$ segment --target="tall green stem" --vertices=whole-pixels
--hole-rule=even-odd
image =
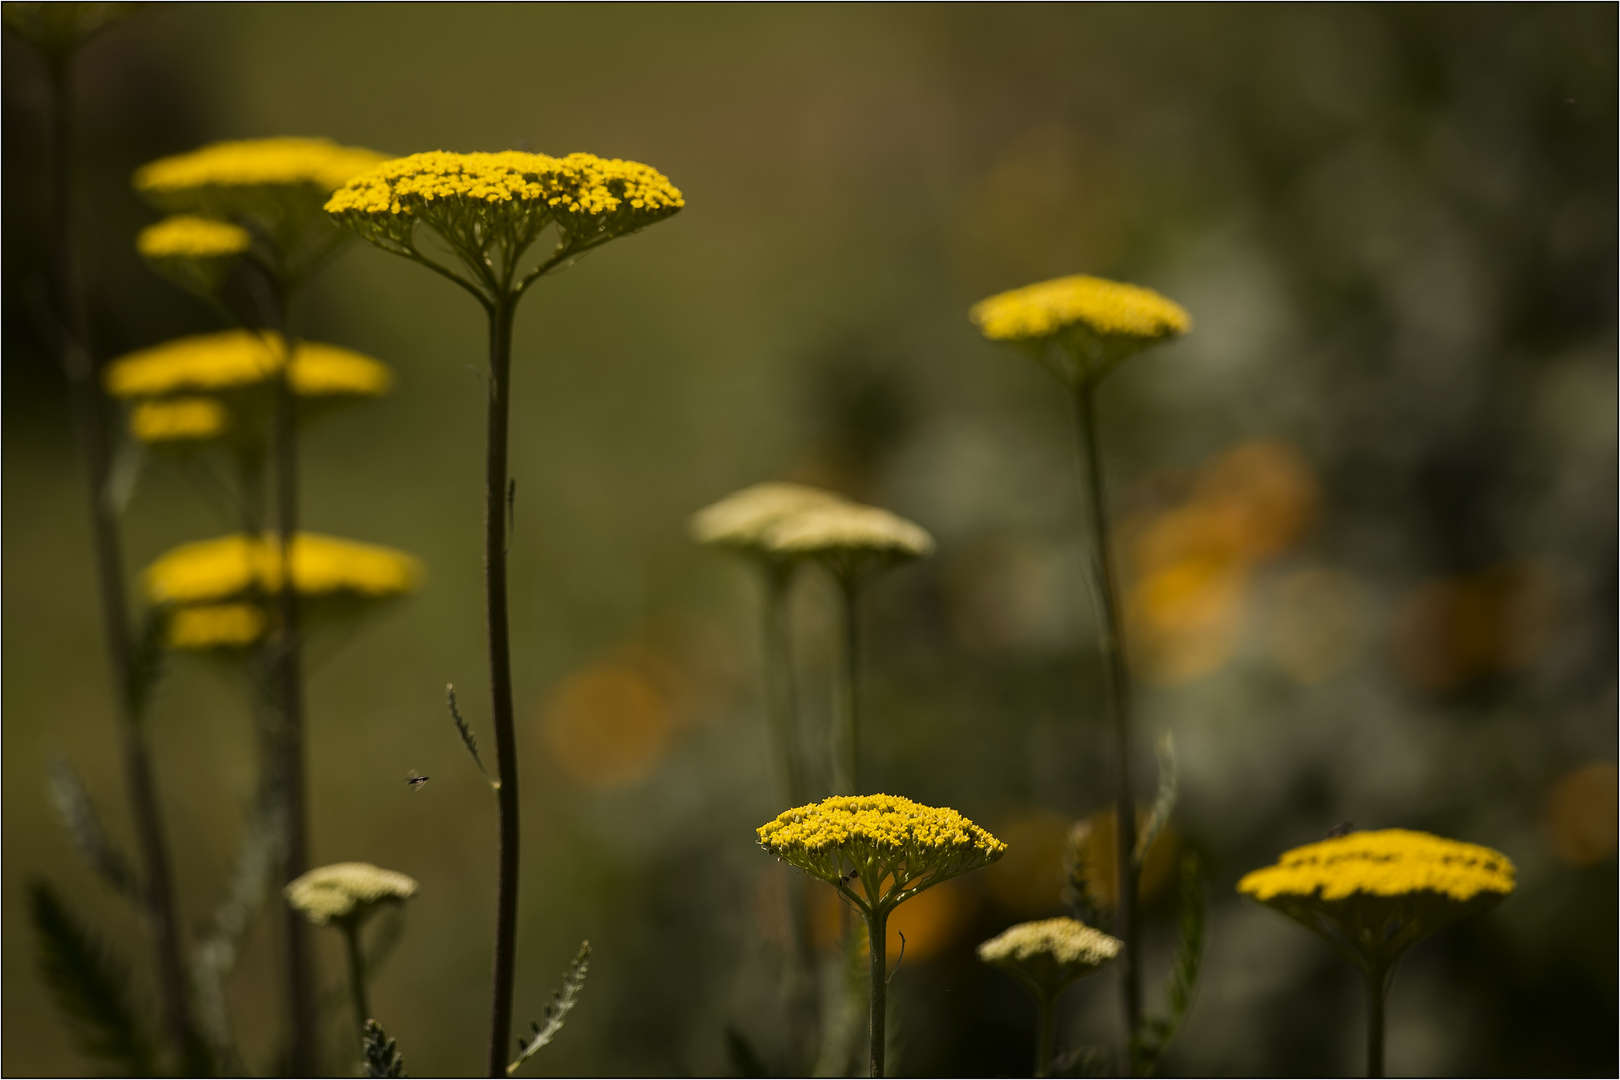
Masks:
[[[880,908],[867,916],[870,959],[869,1027],[870,1035],[870,1077],[881,1077],[885,1076],[887,971],[886,966],[886,923],[888,912]]]
[[[366,990],[364,962],[362,948],[362,924],[356,919],[347,919],[340,925],[345,937],[349,970],[351,999],[354,1011],[359,1044],[364,1045],[366,1021],[371,1018]]]
[[[519,860],[519,814],[516,749],[506,583],[507,501],[507,472],[510,356],[516,297],[505,294],[490,307],[490,370],[485,512],[485,586],[493,724],[496,733],[499,830],[499,872],[490,1028],[487,1052],[487,1076],[504,1077],[511,1041]]]
[[[1038,997],[1038,1026],[1034,1075],[1039,1078],[1050,1077],[1055,1037],[1055,1006],[1057,994],[1044,990]]]
[[[1368,1012],[1367,1035],[1367,1076],[1379,1079],[1385,1075],[1384,1055],[1385,1006],[1389,982],[1389,970],[1373,969],[1365,972]]]
[[[1131,1049],[1140,1024],[1141,1006],[1138,910],[1138,869],[1135,863],[1135,810],[1131,779],[1131,713],[1130,690],[1116,575],[1108,539],[1109,526],[1094,404],[1095,379],[1087,379],[1075,391],[1078,444],[1090,541],[1091,575],[1099,610],[1098,644],[1105,663],[1105,692],[1115,731],[1116,813],[1116,859],[1118,876],[1116,934],[1124,944],[1118,959],[1124,1032],[1123,1069],[1128,1073],[1131,1068]]]
[[[83,295],[77,269],[71,200],[73,120],[70,56],[47,56],[52,94],[50,137],[53,242],[52,293],[61,364],[69,382],[76,425],[85,459],[90,521],[105,644],[115,690],[124,777],[141,860],[147,903],[144,920],[151,936],[165,1031],[175,1054],[186,1070],[196,1069],[199,1044],[190,1007],[181,949],[176,899],[154,777],[143,727],[144,701],[137,700],[129,619],[116,514],[108,496],[109,455],[104,398],[88,345]]]
[[[858,795],[862,792],[860,774],[859,716],[859,584],[851,578],[843,578],[841,582],[843,594],[844,641],[843,720],[844,761],[841,787],[851,795]]]

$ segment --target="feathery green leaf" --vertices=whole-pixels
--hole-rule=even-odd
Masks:
[[[565,974],[562,988],[553,992],[553,1001],[545,1010],[545,1025],[531,1019],[531,1032],[528,1039],[518,1038],[519,1056],[506,1067],[507,1076],[513,1076],[524,1062],[553,1040],[562,1027],[567,1015],[575,1005],[586,978],[591,950],[589,942],[585,941]]]

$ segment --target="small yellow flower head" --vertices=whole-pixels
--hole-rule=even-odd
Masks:
[[[241,534],[179,545],[150,565],[144,575],[145,592],[152,603],[183,605],[223,603],[254,592],[275,593],[280,587],[281,562],[276,536],[268,535],[257,539]],[[300,596],[346,596],[377,600],[405,594],[417,588],[423,575],[419,561],[394,549],[302,532],[295,537],[291,553],[293,578]]]
[[[969,317],[988,340],[1023,346],[1073,387],[1102,375],[1128,356],[1158,341],[1188,333],[1193,323],[1185,309],[1150,289],[1077,274],[993,295],[973,306]],[[1050,354],[1054,344],[1061,355],[1054,358]]]
[[[1006,845],[953,809],[931,807],[900,797],[879,794],[867,796],[836,796],[785,812],[757,830],[760,845],[775,856],[836,887],[842,895],[868,914],[889,910],[927,888],[992,863],[1004,854]],[[863,891],[855,893],[852,886],[858,883]]]
[[[1120,953],[1122,942],[1073,918],[1061,917],[1015,925],[979,946],[977,952],[980,959],[1007,972],[1040,999],[1053,995],[1071,983],[1093,972]]]
[[[1253,871],[1239,881],[1238,890],[1286,914],[1326,938],[1342,954],[1367,970],[1386,969],[1411,945],[1458,919],[1487,910],[1515,889],[1515,867],[1507,857],[1492,849],[1404,829],[1355,832],[1286,851],[1275,866]]]
[[[216,293],[237,258],[251,248],[252,236],[239,226],[208,218],[185,215],[174,215],[144,229],[137,236],[136,249],[158,272],[188,291],[207,297]]]
[[[217,400],[205,397],[178,397],[165,400],[141,402],[130,412],[129,429],[136,439],[148,445],[189,445],[213,439],[223,433],[230,425],[230,412]]]
[[[257,642],[265,631],[268,621],[263,610],[255,605],[243,603],[193,605],[179,608],[171,614],[168,624],[167,644],[170,648],[191,651],[227,650],[244,648]]]
[[[332,922],[361,922],[384,903],[401,903],[414,897],[419,888],[418,882],[407,875],[362,862],[347,862],[315,868],[298,877],[284,888],[283,894],[289,905],[317,925],[326,925]]]
[[[805,485],[781,482],[767,482],[748,487],[725,497],[693,515],[688,524],[690,535],[699,543],[752,552],[769,553],[764,541],[770,529],[787,518],[809,509],[844,504],[845,500],[834,493]]]
[[[260,386],[279,375],[285,351],[278,335],[238,330],[182,338],[126,355],[108,364],[102,377],[110,395],[125,399],[200,392],[217,393]],[[386,392],[393,382],[389,369],[377,360],[338,346],[302,341],[292,361],[291,380],[294,392],[304,399],[375,396]]]
[[[843,501],[815,506],[784,518],[766,530],[762,539],[765,550],[781,558],[817,558],[843,581],[851,585],[873,572],[898,563],[928,557],[935,549],[934,540],[925,529],[885,510]]]
[[[222,142],[156,161],[136,170],[134,188],[159,206],[177,211],[206,211],[228,216],[262,211],[268,197],[306,194],[323,200],[354,177],[383,161],[386,156],[367,149],[341,146],[322,138],[281,137],[255,140]]]
[[[415,230],[419,223],[438,233],[471,267],[491,266],[496,277],[510,277],[520,256],[549,225],[558,229],[558,252],[582,251],[616,237],[628,235],[678,212],[685,205],[681,193],[659,171],[638,163],[577,153],[560,158],[522,152],[468,153],[433,151],[387,161],[350,181],[326,203],[326,211],[370,242],[398,254],[415,254]],[[485,291],[511,287],[511,281],[477,281]]]

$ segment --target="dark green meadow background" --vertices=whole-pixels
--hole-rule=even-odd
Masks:
[[[83,242],[96,353],[104,358],[217,324],[137,262],[132,236],[152,218],[127,183],[142,162],[218,139],[313,134],[384,150],[582,150],[652,163],[685,191],[687,210],[537,286],[517,321],[512,450],[518,495],[511,571],[524,839],[517,1011],[537,1015],[582,937],[596,949],[582,1004],[526,1074],[726,1074],[728,1026],[778,1060],[784,1035],[767,917],[771,872],[751,830],[777,812],[758,712],[755,592],[743,568],[686,540],[685,516],[738,486],[775,477],[823,483],[906,514],[936,534],[937,557],[881,581],[868,606],[868,765],[876,788],[955,808],[1014,842],[1103,805],[1110,793],[1065,400],[1038,368],[978,340],[965,309],[991,291],[1083,271],[1156,287],[1192,311],[1194,334],[1130,362],[1103,393],[1110,480],[1125,514],[1174,506],[1199,468],[1248,439],[1292,446],[1317,493],[1312,530],[1249,576],[1218,664],[1141,690],[1143,790],[1152,731],[1174,731],[1183,761],[1177,835],[1208,860],[1212,906],[1206,978],[1167,1073],[1338,1075],[1359,1069],[1362,1006],[1357,978],[1311,936],[1233,893],[1238,876],[1339,822],[1424,829],[1502,849],[1519,865],[1520,890],[1494,913],[1449,931],[1410,955],[1390,999],[1389,1068],[1408,1074],[1608,1074],[1616,1069],[1616,899],[1612,789],[1559,787],[1575,769],[1612,778],[1616,751],[1616,15],[1614,6],[1377,7],[152,5],[84,50],[80,70]],[[470,1072],[481,1061],[492,934],[495,811],[443,713],[447,680],[487,742],[481,585],[482,316],[468,298],[420,269],[357,244],[313,289],[309,333],[392,363],[397,392],[323,421],[303,446],[308,528],[409,549],[428,565],[427,587],[347,637],[316,642],[309,688],[314,859],[373,861],[421,880],[404,939],[371,998],[415,1076]],[[29,878],[48,877],[117,944],[146,1003],[146,952],[127,911],[84,869],[48,810],[45,763],[63,754],[81,770],[118,837],[129,838],[92,586],[82,479],[61,380],[35,329],[34,286],[43,254],[40,71],[12,40],[3,53],[3,1072],[72,1075],[87,1068],[42,990],[23,900]],[[1017,920],[1054,912],[1056,863],[1030,858],[1031,887],[969,880],[894,981],[903,1074],[1017,1075],[1027,1066],[1034,1018],[1014,984],[972,960],[972,945]],[[163,687],[151,731],[188,926],[219,901],[255,773],[245,704],[228,671],[181,660]],[[582,672],[652,653],[674,689],[628,763],[563,768],[553,752],[559,688]],[[1276,661],[1276,608],[1291,573],[1327,569],[1357,597],[1329,673],[1298,679]],[[184,475],[154,465],[126,519],[130,568],[225,527]],[[230,991],[250,1064],[267,1068],[280,1025],[267,925],[262,924]],[[1445,605],[1504,566],[1537,585],[1492,625],[1525,648],[1458,655],[1470,625]],[[807,716],[825,718],[832,595],[807,578],[798,613]],[[1066,997],[1073,1039],[1110,1039],[1114,1004],[1106,975]],[[1171,911],[1158,901],[1148,959],[1156,979],[1169,958]],[[330,1061],[344,1062],[348,1016],[337,1006],[326,1023]],[[336,934],[320,933],[324,980],[341,975]],[[433,778],[414,796],[400,780],[412,768]]]

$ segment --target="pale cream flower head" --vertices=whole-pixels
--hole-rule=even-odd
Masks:
[[[1039,998],[1055,994],[1069,984],[1089,974],[1119,954],[1123,942],[1072,918],[1063,917],[1018,924],[980,945],[977,951],[980,959],[1007,972]]]
[[[417,894],[419,885],[412,877],[362,862],[346,862],[314,868],[284,887],[283,894],[289,905],[319,926],[333,922],[362,921],[384,903],[402,903]]]
[[[688,530],[693,539],[700,543],[769,556],[774,554],[765,541],[771,529],[790,517],[811,509],[845,504],[846,500],[832,492],[806,485],[784,482],[765,482],[737,491],[695,513],[688,521]]]
[[[923,558],[933,553],[936,545],[931,535],[921,527],[884,509],[848,502],[813,507],[786,517],[765,531],[762,543],[772,554],[784,558],[814,558],[828,567],[847,586],[853,586],[874,572],[902,562]]]

